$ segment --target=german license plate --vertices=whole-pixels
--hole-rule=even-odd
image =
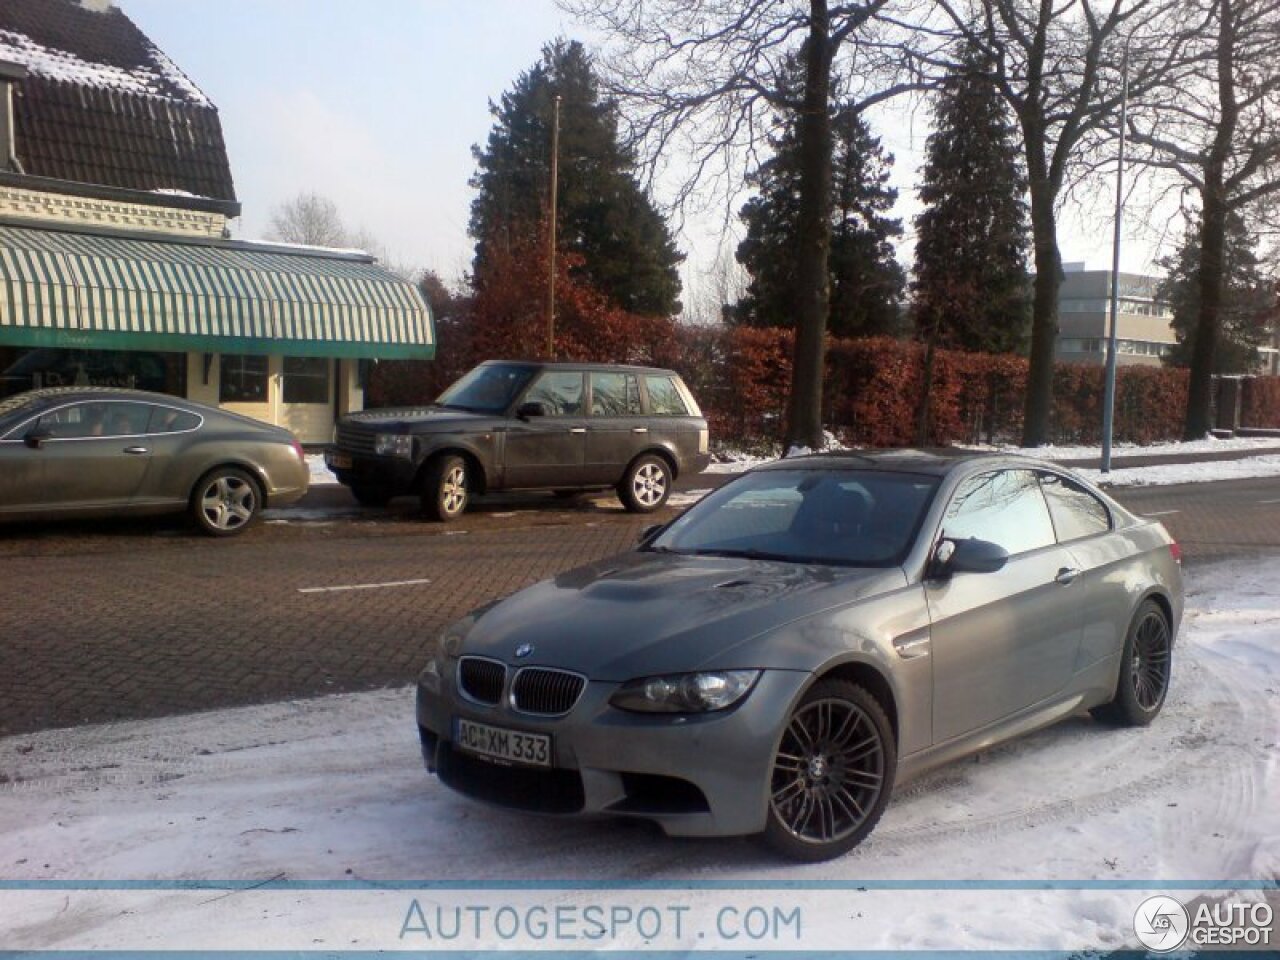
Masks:
[[[328,466],[332,468],[345,469],[350,469],[352,465],[352,461],[350,456],[346,454],[334,452],[329,452],[326,457]]]
[[[461,750],[501,762],[543,767],[551,767],[551,736],[527,733],[470,721],[459,717],[454,720],[454,744]]]

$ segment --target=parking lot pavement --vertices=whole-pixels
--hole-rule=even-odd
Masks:
[[[603,496],[560,501],[544,495],[492,499],[452,525],[425,524],[416,518],[412,500],[383,511],[344,507],[344,516],[307,520],[305,512],[286,512],[231,541],[213,541],[195,535],[174,519],[0,527],[0,735],[83,723],[152,716],[410,682],[420,664],[425,640],[472,607],[551,575],[628,548],[646,525],[674,516],[674,508],[649,516],[627,515],[613,497]],[[1116,491],[1119,498],[1139,513],[1158,516],[1183,544],[1189,563],[1280,546],[1280,489],[1272,479]],[[708,488],[720,478],[703,477]]]

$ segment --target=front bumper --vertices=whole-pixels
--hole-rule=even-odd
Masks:
[[[451,788],[474,798],[502,806],[549,814],[630,816],[653,820],[672,836],[726,836],[758,833],[765,828],[769,779],[775,747],[791,707],[811,676],[805,672],[766,670],[748,696],[733,709],[702,715],[647,715],[618,710],[607,703],[620,684],[592,680],[568,716],[549,718],[519,713],[503,703],[490,707],[460,699],[450,677],[424,677],[418,685],[417,718],[425,765]],[[458,750],[452,742],[454,717],[552,737],[552,768],[507,766]]]
[[[364,486],[386,490],[392,496],[407,495],[415,492],[416,467],[413,462],[405,458],[373,455],[358,453],[339,448],[326,448],[325,453],[325,464],[345,486]]]

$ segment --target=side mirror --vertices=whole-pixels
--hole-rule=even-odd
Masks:
[[[535,417],[543,417],[547,415],[547,408],[545,404],[539,401],[531,401],[520,404],[516,412],[517,418],[524,420]]]
[[[646,545],[658,535],[666,526],[666,524],[653,524],[643,529],[638,537],[637,544],[641,546]]]
[[[45,442],[52,438],[52,433],[47,430],[34,429],[24,436],[24,441],[27,446],[34,449],[38,449],[42,448]]]
[[[1004,548],[992,542],[976,539],[956,540],[944,539],[938,544],[931,566],[931,576],[936,579],[945,579],[958,572],[989,573],[998,571],[1006,565],[1010,555]]]

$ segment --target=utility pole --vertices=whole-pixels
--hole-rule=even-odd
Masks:
[[[1113,249],[1111,277],[1110,318],[1106,364],[1104,398],[1101,473],[1109,474],[1111,467],[1117,368],[1119,293],[1119,274],[1123,202],[1123,187],[1127,125],[1129,41],[1126,37],[1122,61],[1122,85],[1120,109],[1120,130],[1114,218]]]
[[[561,96],[557,94],[554,99],[551,151],[549,217],[547,325],[547,355],[550,360],[555,360],[555,296],[556,274],[558,169],[559,135]]]

